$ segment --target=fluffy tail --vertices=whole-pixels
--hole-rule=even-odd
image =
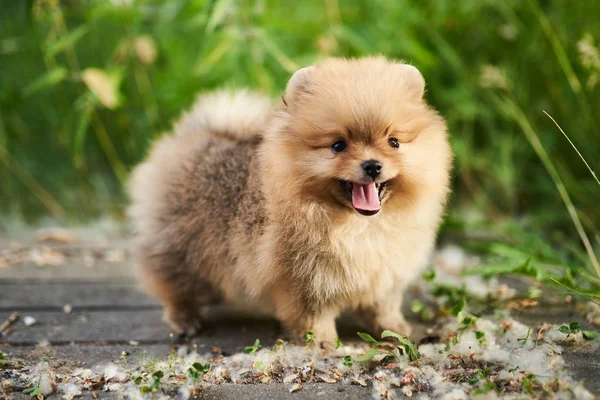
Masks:
[[[195,135],[201,132],[210,135],[221,135],[241,140],[248,140],[260,135],[271,115],[272,104],[270,99],[265,95],[247,90],[232,91],[228,90],[222,90],[199,96],[191,110],[185,114],[174,126],[175,134],[179,136]]]
[[[271,100],[267,97],[259,94],[244,90],[240,91],[219,91],[200,96],[192,109],[175,124],[174,134],[164,135],[154,143],[146,160],[136,167],[132,173],[128,187],[131,201],[128,213],[133,222],[135,231],[149,235],[153,232],[160,233],[162,225],[161,217],[173,191],[173,185],[180,177],[184,166],[193,164],[198,153],[203,151],[210,139],[216,137],[248,141],[261,134],[271,114]]]

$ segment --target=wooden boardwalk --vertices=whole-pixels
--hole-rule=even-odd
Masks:
[[[19,318],[0,339],[0,350],[27,365],[35,365],[43,357],[49,357],[52,368],[59,372],[119,362],[120,354],[124,351],[130,354],[137,348],[145,350],[148,356],[166,359],[171,351],[173,342],[167,325],[163,323],[161,306],[155,301],[139,291],[136,284],[132,266],[126,255],[126,242],[120,239],[98,245],[91,241],[72,243],[40,243],[30,236],[17,241],[0,237],[0,252],[17,263],[0,264],[0,324],[17,311]],[[199,351],[217,348],[225,354],[239,353],[258,338],[264,343],[273,343],[280,334],[279,324],[273,319],[248,314],[222,307],[212,307],[206,314],[206,331],[186,344],[197,345]],[[226,399],[259,398],[280,398],[289,394],[289,385],[239,385],[227,384],[213,387],[202,393],[202,398]],[[306,387],[293,397],[311,399],[317,394],[342,395],[346,398],[370,398],[370,390],[357,386],[335,387],[323,383]],[[30,397],[17,392],[23,388],[16,388],[11,396],[24,399]],[[114,394],[102,392],[99,398],[118,398]],[[35,323],[29,326],[25,324],[26,317],[35,318]],[[0,369],[0,385],[8,372]],[[62,398],[62,394],[55,393],[48,398]],[[82,398],[93,398],[91,393],[84,393]],[[52,266],[53,257],[61,261]],[[350,326],[348,332],[356,332],[356,328]]]
[[[49,357],[53,366],[60,370],[91,367],[95,365],[118,361],[122,351],[131,353],[134,347],[142,348],[150,355],[166,357],[172,349],[168,327],[162,322],[160,305],[137,290],[131,266],[125,252],[126,242],[119,240],[105,242],[99,245],[92,242],[80,243],[40,243],[30,238],[14,243],[11,239],[0,239],[0,249],[5,261],[0,267],[0,324],[17,311],[20,317],[0,338],[0,350],[12,357],[34,365],[43,357]],[[253,316],[216,306],[207,312],[207,332],[191,341],[201,349],[219,348],[226,354],[239,353],[258,338],[264,343],[272,343],[280,334],[278,322],[270,318]],[[588,347],[564,353],[567,365],[592,393],[600,393],[600,351],[595,343]],[[289,396],[289,388],[282,384],[264,385],[229,385],[214,386],[203,394],[203,398],[235,399],[248,398],[279,398]],[[371,399],[371,390],[359,386],[315,384],[293,394],[295,398],[312,398],[316,396]],[[537,307],[520,316],[524,323],[580,321],[583,326],[590,326],[570,307],[559,306],[552,308]],[[342,336],[354,338],[357,327],[350,322],[342,326]],[[24,388],[15,388],[14,398],[29,398],[16,392]],[[8,372],[0,369],[0,385],[5,377]],[[26,317],[34,318],[35,324],[25,325]],[[111,394],[103,392],[101,398],[114,398]],[[62,394],[54,394],[49,398],[62,398]],[[83,398],[92,398],[90,393],[84,393]],[[46,262],[57,265],[42,265]]]

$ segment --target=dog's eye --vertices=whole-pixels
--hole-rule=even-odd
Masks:
[[[332,144],[331,148],[334,153],[339,153],[345,151],[347,148],[347,143],[343,140],[339,140]]]
[[[389,145],[394,148],[399,148],[399,141],[395,138],[391,137],[393,138],[389,138],[388,141]]]

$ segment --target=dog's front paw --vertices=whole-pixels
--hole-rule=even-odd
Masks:
[[[175,312],[171,310],[166,310],[163,316],[163,319],[177,335],[182,336],[192,337],[198,334],[202,329],[202,322],[199,315],[179,312]]]

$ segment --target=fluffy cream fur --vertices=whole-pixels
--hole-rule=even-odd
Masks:
[[[164,302],[167,320],[179,331],[192,333],[200,326],[199,305],[211,301],[256,301],[268,306],[296,339],[311,329],[320,342],[331,343],[336,338],[335,319],[343,309],[358,311],[376,334],[384,328],[407,334],[411,332],[400,311],[403,290],[426,267],[447,198],[452,155],[443,119],[424,102],[424,79],[415,67],[378,57],[355,60],[330,59],[297,72],[290,80],[281,105],[272,107],[269,99],[251,92],[218,92],[200,97],[193,109],[176,125],[174,134],[165,136],[154,145],[147,160],[134,171],[130,187],[131,199],[130,215],[136,225],[136,254],[141,278],[147,289]],[[379,213],[369,217],[356,212],[341,182],[367,183],[361,163],[373,159],[380,161],[383,167],[377,183],[385,182]],[[349,145],[344,152],[334,153],[330,145],[342,139]],[[389,145],[392,137],[400,142],[399,149]]]

